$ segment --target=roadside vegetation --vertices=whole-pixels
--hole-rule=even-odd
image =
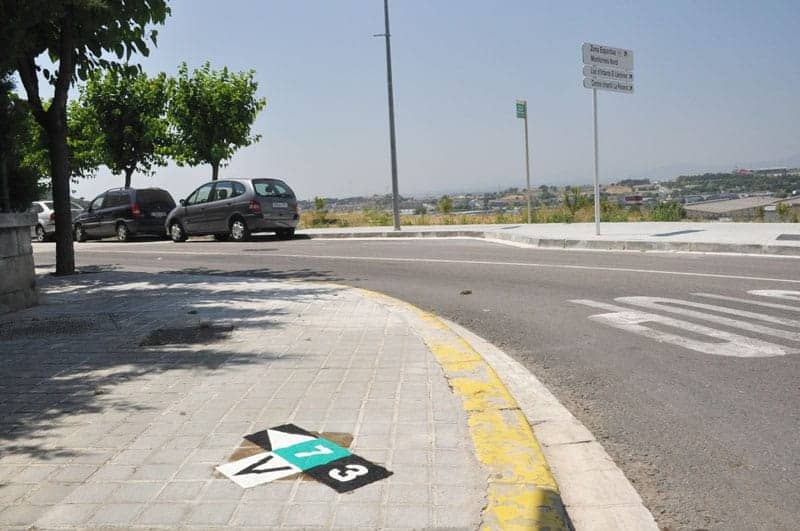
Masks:
[[[522,224],[527,222],[527,208],[515,212],[469,213],[448,212],[430,213],[418,213],[400,216],[401,225],[406,226],[441,225],[503,224]],[[393,222],[391,212],[366,209],[359,211],[329,213],[324,208],[324,201],[317,197],[319,207],[312,212],[301,212],[299,228],[348,227],[369,226],[391,226]],[[610,202],[601,201],[601,222],[670,221],[679,221],[684,218],[685,212],[682,206],[676,203],[665,203],[650,209],[642,209],[636,206],[622,207]],[[594,221],[594,207],[591,199],[570,193],[565,196],[564,203],[559,206],[534,208],[531,216],[533,223],[577,223]]]

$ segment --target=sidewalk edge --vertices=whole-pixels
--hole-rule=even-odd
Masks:
[[[476,456],[488,472],[487,504],[483,511],[481,529],[531,529],[568,530],[572,529],[557,485],[543,454],[541,446],[521,409],[494,370],[470,344],[438,317],[408,303],[374,291],[357,288],[368,297],[417,319],[412,326],[440,364],[453,393],[460,398],[467,415],[470,432]]]

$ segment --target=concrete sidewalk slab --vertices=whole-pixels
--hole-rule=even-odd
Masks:
[[[595,223],[571,223],[495,225],[402,226],[400,232],[388,227],[360,227],[313,229],[305,229],[297,232],[298,236],[314,238],[354,238],[377,237],[393,238],[412,237],[422,238],[453,237],[481,238],[545,248],[629,251],[656,251],[757,254],[800,256],[800,224],[794,223],[675,222],[621,222],[617,223],[601,223],[601,234],[597,236]]]
[[[489,509],[517,496],[520,480],[501,481],[493,492],[481,445],[475,445],[476,415],[487,409],[473,405],[480,394],[453,393],[451,387],[486,389],[481,382],[470,383],[470,368],[488,374],[466,350],[467,359],[448,358],[448,351],[433,352],[456,336],[405,307],[349,288],[325,284],[179,275],[102,272],[62,278],[41,277],[42,305],[0,319],[2,354],[0,393],[0,528],[45,529],[118,527],[392,529],[433,528],[470,529],[500,521]],[[291,422],[307,430],[351,440],[350,451],[391,470],[392,476],[344,494],[307,478],[291,477],[244,490],[214,470],[234,457],[246,434]],[[517,406],[510,402],[499,405],[504,415]],[[442,362],[455,363],[443,372]]]

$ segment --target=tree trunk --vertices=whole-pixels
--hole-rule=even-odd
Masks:
[[[74,55],[73,37],[70,24],[62,24],[59,46],[59,59],[58,74],[55,80],[53,98],[49,108],[45,112],[40,95],[35,56],[27,55],[20,58],[17,65],[19,75],[27,94],[31,110],[38,123],[44,128],[47,136],[51,166],[51,176],[56,229],[55,235],[56,245],[56,275],[67,275],[75,273],[75,267],[70,200],[70,175],[67,140],[66,101],[74,70]]]
[[[47,113],[48,121],[47,132],[50,144],[50,153],[52,177],[52,188],[56,229],[55,233],[56,249],[56,275],[66,275],[73,274],[75,270],[70,195],[70,173],[68,159],[66,116],[64,107],[61,113],[55,113],[59,107],[54,104]]]
[[[11,211],[9,187],[8,179],[6,158],[4,154],[0,154],[0,211],[9,212]]]
[[[218,179],[219,167],[220,162],[218,160],[217,162],[213,162],[211,163],[212,167],[212,181],[216,181]]]
[[[126,189],[130,188],[131,184],[131,177],[133,172],[133,168],[125,168],[125,183],[124,188]]]

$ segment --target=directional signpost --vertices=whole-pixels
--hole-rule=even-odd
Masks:
[[[630,94],[634,93],[633,76],[633,50],[624,49],[589,43],[582,43],[583,71],[583,86],[592,90],[593,104],[594,146],[594,198],[596,234],[600,236],[600,197],[599,188],[597,106],[597,90],[603,90]]]

